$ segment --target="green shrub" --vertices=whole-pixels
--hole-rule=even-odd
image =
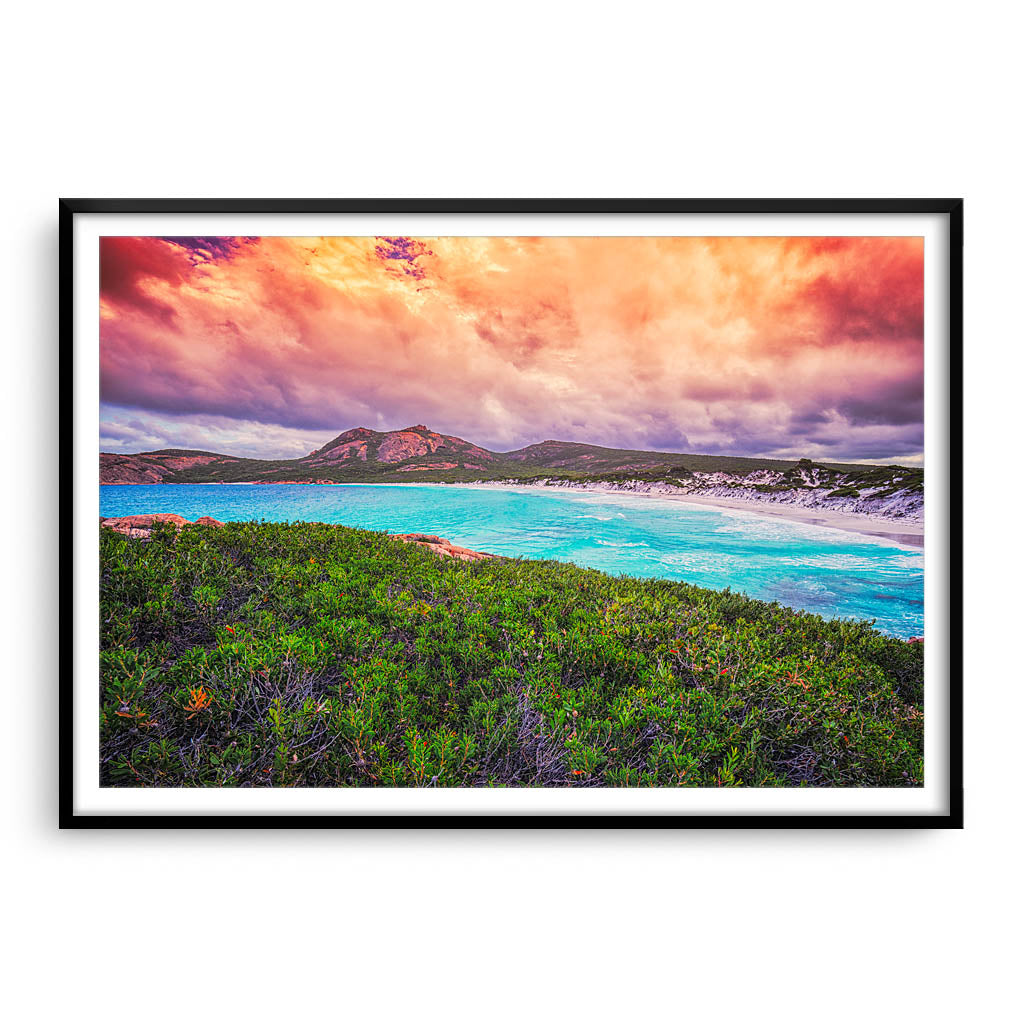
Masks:
[[[233,523],[221,528],[163,529],[147,543],[101,529],[100,777],[106,786],[910,786],[922,784],[923,646],[886,637],[866,623],[829,621],[726,591],[719,593],[669,581],[618,578],[561,563],[503,560],[458,564],[380,534],[326,525]]]

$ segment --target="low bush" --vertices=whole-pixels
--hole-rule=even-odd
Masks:
[[[922,784],[923,646],[885,637],[866,622],[828,621],[771,604],[667,581],[618,578],[562,563],[508,560],[454,563],[381,534],[319,524],[235,523],[222,527],[160,528],[147,543],[101,529],[100,777],[106,786],[914,786]]]

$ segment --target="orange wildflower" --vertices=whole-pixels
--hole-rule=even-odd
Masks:
[[[210,705],[212,698],[205,690],[202,685],[197,688],[190,688],[190,699],[189,703],[185,705],[185,710],[191,712],[187,717],[190,719]]]

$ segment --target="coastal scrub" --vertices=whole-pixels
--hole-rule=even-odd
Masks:
[[[863,622],[830,621],[731,593],[710,591],[675,582],[617,577],[556,562],[491,559],[459,561],[383,534],[321,524],[155,525],[144,539],[101,528],[100,780],[119,786],[920,786],[923,772],[923,644],[890,639]]]

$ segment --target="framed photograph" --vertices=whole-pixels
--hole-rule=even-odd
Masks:
[[[459,827],[962,827],[962,202],[958,200],[69,200],[60,201],[62,550],[74,571],[64,578],[60,708],[61,827],[388,827],[410,822]]]

